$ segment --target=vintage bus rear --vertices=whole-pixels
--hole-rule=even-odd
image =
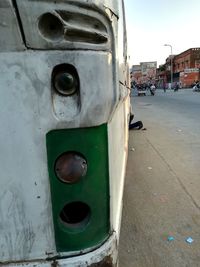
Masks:
[[[7,266],[47,267],[54,266],[68,267],[89,266],[115,266],[117,262],[117,249],[119,238],[124,178],[127,153],[129,100],[124,9],[122,0],[1,0],[0,5],[0,113],[0,178],[0,265]]]

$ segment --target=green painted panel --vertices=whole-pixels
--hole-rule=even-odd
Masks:
[[[55,236],[57,251],[62,252],[81,250],[100,244],[108,237],[110,228],[109,217],[109,182],[108,159],[108,148],[107,125],[106,124],[96,127],[72,129],[56,130],[50,131],[46,136],[49,175],[50,181],[52,202]],[[86,158],[88,167],[86,175],[78,182],[74,184],[66,184],[62,182],[56,177],[54,169],[55,162],[58,156],[67,151],[73,151],[81,153]],[[91,215],[88,223],[74,227],[70,227],[61,222],[59,215],[64,206],[69,203],[78,201],[85,203],[90,207]]]

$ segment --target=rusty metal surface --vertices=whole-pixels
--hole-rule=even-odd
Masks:
[[[113,267],[117,266],[113,264],[113,261],[111,256],[106,256],[104,259],[97,263],[94,263],[88,267]]]
[[[82,157],[84,156],[77,154],[79,153],[72,152],[68,152],[70,153],[65,153],[60,156],[57,160],[55,166],[55,171],[58,178],[62,181],[66,183],[74,183],[78,181],[86,174],[87,170],[87,165],[86,160]]]

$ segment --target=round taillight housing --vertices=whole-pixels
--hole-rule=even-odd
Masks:
[[[57,159],[55,163],[55,172],[58,179],[65,183],[67,183],[71,184],[79,181],[82,177],[86,175],[87,169],[87,162],[85,158],[80,154],[76,152],[68,152],[64,153],[60,156]]]
[[[59,72],[54,76],[53,83],[55,90],[59,93],[65,96],[69,96],[75,94],[78,89],[78,81],[74,74],[69,72],[64,71],[60,71],[62,72]]]
[[[86,203],[78,201],[77,202],[73,202],[66,204],[63,208],[60,213],[60,221],[66,226],[70,228],[79,229],[85,227],[88,223],[90,219],[91,215],[91,210],[89,206]]]

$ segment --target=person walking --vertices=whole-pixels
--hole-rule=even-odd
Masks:
[[[155,90],[156,88],[154,84],[153,83],[150,87],[150,92],[153,97],[155,94]]]
[[[174,92],[177,91],[178,91],[179,87],[179,85],[177,81],[174,88]]]

